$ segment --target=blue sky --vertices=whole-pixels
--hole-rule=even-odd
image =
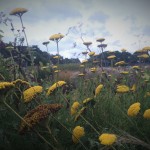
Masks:
[[[0,11],[3,11],[5,13],[12,19],[15,29],[20,29],[20,23],[19,19],[15,16],[9,16],[9,12],[13,9],[17,7],[22,7],[28,9],[28,12],[23,15],[23,19],[28,39],[30,45],[38,45],[44,52],[46,49],[42,44],[42,42],[48,41],[50,36],[57,33],[61,33],[66,35],[59,43],[60,50],[60,54],[66,57],[78,57],[82,58],[81,52],[87,50],[81,39],[81,33],[84,41],[90,41],[93,43],[90,48],[97,53],[101,52],[97,47],[98,43],[96,41],[97,38],[106,38],[105,43],[108,44],[106,50],[120,50],[123,48],[127,49],[131,53],[145,46],[150,46],[150,10],[149,8],[150,4],[150,0],[73,0],[12,0],[0,0]],[[10,29],[10,25],[6,26],[0,23],[0,29],[4,31],[4,36],[3,40],[7,42],[9,41],[13,41],[14,37]],[[52,40],[48,46],[50,54],[56,54],[56,45]],[[67,33],[69,28],[70,28],[68,35]],[[74,47],[74,43],[76,43],[76,47]]]

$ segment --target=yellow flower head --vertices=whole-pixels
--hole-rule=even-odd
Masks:
[[[85,74],[81,73],[77,75],[80,77],[85,76]]]
[[[140,69],[140,67],[138,66],[133,66],[132,69]]]
[[[129,92],[129,87],[125,85],[118,85],[117,88],[116,92],[117,91],[119,93],[124,93]]]
[[[14,84],[11,82],[0,82],[0,90],[3,89],[11,87],[14,87]]]
[[[53,34],[55,35],[50,36],[49,40],[55,41],[56,39],[56,41],[61,39],[65,36],[59,33],[57,34]]]
[[[55,70],[54,73],[58,73],[62,70]]]
[[[144,118],[146,119],[150,119],[150,109],[149,109],[145,110],[145,111],[143,115]]]
[[[140,103],[138,102],[133,104],[129,107],[129,108],[127,112],[128,116],[132,116],[131,117],[135,116],[139,113],[140,109]]]
[[[76,101],[76,103],[75,101],[71,107],[71,115],[77,114],[76,113],[80,105],[80,103]]]
[[[54,69],[58,68],[58,66],[52,66],[53,70]]]
[[[45,66],[41,67],[42,70],[45,69],[49,68],[49,66]]]
[[[113,59],[117,57],[114,55],[109,56],[107,58],[109,59]]]
[[[14,47],[12,46],[7,46],[6,49],[10,51],[14,50]]]
[[[130,73],[127,71],[123,71],[119,73],[126,75]]]
[[[124,64],[126,63],[124,61],[120,61],[116,63],[115,62],[115,66],[125,65]]]
[[[103,84],[101,84],[97,86],[95,90],[95,97],[100,93],[103,87]]]
[[[80,126],[76,126],[73,130],[73,134],[72,132],[73,136],[72,134],[72,139],[74,143],[78,143],[79,139],[85,135],[85,133],[84,128]]]
[[[99,42],[102,42],[106,39],[102,38],[100,38],[95,41]]]
[[[94,52],[89,52],[88,55],[90,56],[92,56],[96,53]]]
[[[114,134],[103,133],[103,134],[99,136],[99,140],[102,145],[108,145],[106,146],[112,145],[115,141],[116,143],[117,138],[118,137]]]
[[[33,86],[35,87],[31,87],[24,91],[23,94],[24,102],[27,103],[25,102],[30,102],[37,94],[42,92],[43,91],[43,87],[41,86]]]
[[[84,65],[80,65],[80,68],[84,68],[85,66]]]
[[[150,46],[146,46],[148,47],[145,47],[141,50],[150,51]]]
[[[145,58],[149,58],[149,55],[147,54],[143,54],[136,57],[147,59]]]
[[[48,95],[50,95],[53,91],[59,87],[60,87],[66,84],[66,82],[64,81],[59,81],[53,84],[53,85],[49,87],[47,94]]]
[[[88,61],[89,60],[84,60],[80,63],[84,64],[82,63],[87,63]]]
[[[130,91],[135,92],[136,90],[136,84],[133,84],[132,89],[131,87]]]
[[[92,44],[92,42],[83,42],[84,45],[88,46]]]
[[[140,49],[135,51],[136,53],[140,53],[144,52],[144,51]]]
[[[21,15],[27,12],[28,10],[24,8],[17,8],[13,9],[10,13],[10,15]]]
[[[91,73],[92,72],[96,72],[97,70],[97,68],[93,67],[95,68],[90,68]]]
[[[59,57],[61,56],[55,56],[52,58],[57,59],[61,58]]]

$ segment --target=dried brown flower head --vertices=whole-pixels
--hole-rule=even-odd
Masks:
[[[34,126],[42,120],[46,118],[46,116],[47,118],[49,114],[53,114],[55,113],[63,107],[61,104],[43,104],[41,105],[40,105],[30,111],[28,111],[26,115],[22,118],[26,121],[26,124],[23,120],[21,123],[20,127],[19,132],[22,133],[27,129],[33,128]]]

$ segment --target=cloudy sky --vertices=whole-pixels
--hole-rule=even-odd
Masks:
[[[0,11],[3,11],[8,17],[12,19],[16,34],[18,29],[21,29],[20,21],[18,17],[14,16],[9,16],[9,12],[16,7],[20,7],[28,9],[28,12],[23,15],[23,19],[26,32],[28,39],[30,45],[38,45],[41,50],[45,51],[46,49],[42,42],[49,41],[49,37],[54,34],[59,33],[66,35],[59,43],[60,50],[60,54],[66,57],[79,57],[82,59],[83,56],[79,53],[86,50],[86,49],[81,38],[81,34],[84,41],[92,41],[91,50],[96,52],[96,54],[100,52],[97,46],[98,44],[96,41],[97,38],[105,38],[105,43],[108,44],[106,50],[120,50],[123,48],[127,49],[130,53],[145,46],[150,46],[150,0],[12,0],[0,0]],[[14,36],[10,29],[12,28],[8,22],[8,26],[3,25],[5,24],[0,24],[0,29],[4,31],[4,36],[3,40],[6,42],[14,40]],[[51,40],[48,46],[50,54],[56,54],[56,43]]]

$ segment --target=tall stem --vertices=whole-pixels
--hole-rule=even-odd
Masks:
[[[27,45],[28,46],[29,46],[27,38],[26,33],[24,29],[23,21],[21,15],[19,15],[20,21],[21,21],[22,29],[24,30],[22,30],[24,34]]]
[[[57,51],[58,57],[59,55],[59,51],[58,40],[56,40],[57,47]],[[59,65],[59,57],[58,58],[58,67]]]
[[[26,33],[24,27],[22,17],[20,14],[19,17],[21,22],[22,28],[24,30],[22,30],[24,34],[27,45],[28,49],[29,47],[29,46]],[[30,56],[32,69],[36,70],[34,68],[34,64],[33,57],[31,53],[31,50],[29,48],[28,51]]]

